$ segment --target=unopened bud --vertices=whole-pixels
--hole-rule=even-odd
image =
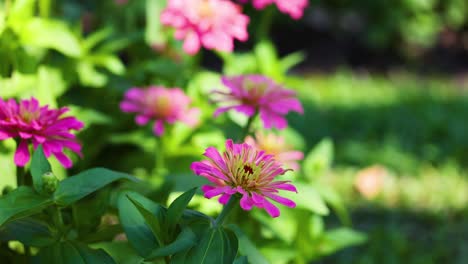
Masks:
[[[43,185],[44,183],[43,188],[44,192],[49,193],[53,193],[57,188],[59,180],[57,178],[52,172],[47,172],[42,175]]]

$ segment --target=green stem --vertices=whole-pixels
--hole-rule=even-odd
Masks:
[[[252,126],[254,120],[258,114],[258,111],[256,111],[248,120],[246,125],[243,130],[240,140],[243,141],[244,141],[248,134],[249,134],[251,126]]]
[[[155,159],[156,157],[154,172],[158,177],[164,177],[166,173],[165,162],[165,151],[163,142],[163,138],[162,136],[158,138],[156,138],[155,151]]]
[[[22,167],[18,166],[16,169],[17,187],[25,185],[25,177],[26,171],[24,167]]]
[[[64,225],[63,219],[62,215],[61,210],[58,206],[55,206],[51,209],[53,210],[52,213],[53,221],[56,226],[59,230],[61,232],[63,231]]]
[[[272,26],[274,15],[274,9],[275,8],[269,7],[262,11],[262,13],[259,24],[258,25],[256,37],[257,42],[259,42],[268,38],[271,26]]]
[[[227,216],[232,210],[238,202],[239,201],[239,197],[232,195],[228,202],[223,208],[221,212],[216,219],[214,225],[216,227],[222,225],[224,221]]]

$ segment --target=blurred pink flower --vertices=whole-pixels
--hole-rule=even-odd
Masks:
[[[215,101],[228,104],[228,106],[224,106],[217,109],[214,114],[216,116],[231,109],[241,112],[250,117],[258,111],[263,122],[265,128],[275,127],[281,129],[287,127],[287,120],[283,117],[290,111],[294,111],[299,113],[303,113],[303,109],[301,104],[297,98],[295,92],[284,88],[269,78],[261,75],[242,75],[230,77],[224,76],[222,79],[223,84],[229,88],[230,92],[220,91],[214,91],[222,97],[219,99],[215,99]]]
[[[27,100],[22,100],[18,103],[13,99],[6,101],[0,98],[0,140],[4,140],[10,138],[15,138],[19,143],[14,159],[15,164],[22,167],[30,160],[29,144],[31,141],[35,150],[41,143],[46,157],[54,155],[64,167],[68,168],[72,166],[72,161],[63,152],[64,148],[69,149],[81,156],[81,146],[77,141],[75,136],[69,131],[82,129],[84,125],[74,117],[60,117],[70,109],[67,108],[51,109],[47,106],[40,106],[38,101],[34,98]]]
[[[240,6],[227,0],[168,0],[168,5],[161,14],[161,22],[165,25],[175,27],[175,39],[184,40],[183,48],[187,53],[192,55],[197,53],[203,45],[206,49],[213,49],[221,51],[232,51],[234,47],[234,38],[245,42],[248,38],[247,26],[249,22],[248,16],[242,14]]]
[[[252,2],[253,6],[257,9],[263,9],[267,6],[271,4],[276,4],[279,10],[284,13],[288,14],[294,19],[300,19],[303,15],[305,9],[308,5],[308,0],[252,0]],[[240,0],[240,2],[244,3],[248,2],[248,0]]]
[[[223,204],[227,203],[231,196],[237,193],[241,194],[240,205],[243,210],[251,210],[253,206],[265,209],[272,217],[276,217],[280,215],[279,209],[269,201],[269,199],[289,207],[293,208],[297,205],[292,201],[278,195],[279,190],[283,190],[297,192],[295,186],[286,181],[274,181],[277,176],[284,174],[287,170],[281,168],[281,164],[274,159],[273,155],[268,155],[263,151],[259,151],[246,143],[240,144],[233,144],[233,140],[226,140],[226,151],[221,155],[216,148],[212,147],[207,148],[204,155],[209,159],[198,162],[193,162],[191,168],[195,174],[202,176],[209,180],[215,186],[207,185],[201,186],[205,197],[209,199],[216,196],[220,195],[219,202]]]
[[[198,125],[200,112],[198,108],[188,108],[192,100],[179,88],[167,88],[160,86],[153,86],[146,89],[136,88],[129,89],[125,94],[125,99],[121,102],[120,107],[123,112],[132,113],[137,113],[135,120],[138,125],[145,125],[151,120],[155,120],[153,131],[155,135],[160,136],[164,133],[164,122],[172,124],[178,121],[182,122],[192,127]]]
[[[297,171],[300,167],[298,161],[303,159],[304,155],[301,151],[296,151],[291,148],[291,146],[286,143],[284,137],[273,134],[275,133],[270,133],[266,134],[260,131],[255,133],[255,138],[248,136],[245,140],[246,143],[256,148],[256,149],[265,151],[268,154],[274,155],[275,159],[283,164],[289,168]]]

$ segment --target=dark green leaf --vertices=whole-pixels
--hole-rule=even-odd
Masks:
[[[15,240],[19,241],[25,245],[30,246],[38,247],[42,247],[50,245],[56,242],[56,240],[50,230],[47,224],[35,219],[31,218],[26,218],[7,223],[0,230],[0,241],[5,242],[11,240]]]
[[[31,166],[31,171],[33,182],[34,187],[37,192],[41,194],[43,193],[43,175],[46,173],[51,173],[52,171],[50,164],[44,154],[43,150],[42,145],[39,145],[37,149],[35,151],[32,157]]]
[[[146,224],[148,225],[156,239],[156,240],[160,247],[164,245],[164,241],[167,235],[162,233],[162,225],[160,224],[164,223],[164,216],[163,214],[153,215],[153,213],[148,210],[141,204],[137,201],[133,199],[129,196],[128,198],[138,210],[145,220]],[[163,212],[160,209],[159,212]],[[163,231],[166,232],[166,230]]]
[[[0,198],[0,226],[6,223],[6,222],[25,217],[35,214],[41,211],[53,203],[51,199],[38,195],[32,188],[23,186],[16,189],[7,195]]]
[[[167,226],[169,235],[173,234],[174,231],[176,226],[184,212],[188,204],[194,195],[197,189],[198,188],[193,188],[188,191],[187,191],[174,200],[167,210],[166,225]]]
[[[123,179],[134,181],[138,180],[130,175],[123,173],[113,171],[103,168],[95,168],[80,173],[74,176],[68,178],[60,182],[59,186],[54,194],[54,199],[56,203],[62,206],[67,206],[98,190],[115,181]]]
[[[155,215],[159,213],[160,210],[164,210],[164,208],[141,195],[134,192],[122,192],[119,196],[117,203],[120,221],[124,229],[130,243],[133,247],[142,257],[146,257],[152,250],[158,246],[154,236],[152,234],[151,230],[146,223],[144,217],[139,212],[132,202],[127,197],[127,196],[138,202],[145,208]]]
[[[64,242],[55,244],[51,246],[42,249],[37,257],[39,261],[39,263],[56,264],[72,263],[73,264],[89,264],[93,263],[106,264],[114,264],[116,263],[104,250],[100,249],[92,249],[85,245],[77,242],[66,241]]]
[[[242,256],[238,258],[234,261],[234,263],[232,264],[248,264],[249,262],[247,257],[246,256]]]
[[[139,256],[131,246],[129,243],[120,241],[114,241],[110,242],[105,242],[91,245],[94,247],[98,247],[103,249],[114,259],[116,263],[129,264],[137,264],[144,263],[143,257]]]
[[[194,233],[188,228],[184,228],[180,234],[178,236],[175,241],[171,243],[166,246],[158,248],[152,251],[146,259],[148,260],[152,260],[159,257],[168,256],[188,249],[191,247],[196,244],[196,239],[197,239]]]
[[[206,230],[205,234],[202,237],[199,244],[192,248],[185,256],[182,263],[182,259],[176,258],[179,263],[207,264],[232,263],[234,260],[238,250],[238,239],[232,231],[223,229],[222,227],[217,227]]]
[[[233,230],[237,237],[239,241],[239,249],[240,253],[248,257],[248,258],[252,263],[259,264],[266,264],[270,263],[268,261],[261,253],[256,247],[253,243],[242,231],[238,226],[231,224],[227,227],[232,230]]]

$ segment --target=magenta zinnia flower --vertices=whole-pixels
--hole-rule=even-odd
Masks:
[[[287,125],[287,121],[284,117],[288,112],[293,111],[303,114],[303,109],[301,104],[297,98],[295,92],[284,88],[267,77],[260,75],[243,75],[231,77],[223,77],[222,82],[230,90],[229,92],[219,91],[214,92],[221,95],[221,99],[215,99],[215,101],[226,103],[229,105],[218,108],[214,115],[217,116],[221,113],[233,109],[243,113],[250,117],[258,111],[263,122],[265,128],[275,127],[279,129],[284,129]]]
[[[201,186],[206,198],[211,198],[220,195],[219,202],[223,204],[227,203],[231,196],[237,193],[241,194],[240,205],[243,210],[251,210],[253,206],[265,209],[272,217],[276,217],[280,215],[280,211],[269,199],[289,207],[294,208],[296,204],[292,201],[278,195],[279,190],[283,190],[297,192],[296,188],[287,181],[275,181],[276,177],[284,174],[287,170],[281,168],[281,164],[274,160],[273,155],[268,155],[263,151],[259,151],[246,143],[240,144],[234,144],[230,139],[226,141],[226,151],[221,155],[216,148],[212,147],[207,148],[204,154],[208,159],[198,162],[193,162],[191,168],[195,174],[202,176],[209,180],[215,186],[207,185]]]
[[[155,120],[153,127],[153,131],[155,135],[160,136],[164,133],[164,122],[172,124],[178,121],[182,122],[192,127],[198,124],[200,112],[198,108],[188,108],[191,100],[180,88],[167,88],[159,86],[153,86],[146,89],[136,88],[129,89],[125,94],[125,99],[121,102],[120,107],[122,111],[132,113],[137,113],[135,120],[138,125],[145,125],[151,120]]]
[[[308,5],[308,0],[252,0],[252,3],[255,8],[259,10],[262,9],[271,4],[276,4],[276,5],[280,11],[289,15],[294,19],[298,19],[302,17],[305,9]],[[249,0],[240,0],[240,2],[246,3]]]
[[[240,6],[227,0],[168,0],[168,5],[161,14],[161,23],[175,28],[175,39],[184,40],[183,48],[187,53],[192,55],[198,52],[202,45],[208,49],[213,49],[221,51],[232,51],[234,46],[234,38],[245,42],[248,38],[247,26],[249,22],[248,16],[242,14]]]
[[[54,155],[64,167],[68,168],[72,166],[72,161],[63,152],[64,148],[69,149],[81,156],[81,145],[78,143],[74,134],[70,133],[71,130],[79,130],[83,128],[84,124],[74,117],[60,117],[65,113],[70,110],[66,107],[58,109],[51,109],[47,106],[40,106],[38,101],[34,98],[27,100],[22,100],[18,103],[13,99],[6,101],[0,98],[0,140],[11,138],[15,138],[19,143],[14,159],[16,165],[23,166],[30,160],[29,143],[31,142],[35,150],[41,143],[46,157]]]
[[[255,133],[255,138],[248,136],[245,140],[245,142],[259,150],[264,150],[268,154],[274,155],[275,159],[277,160],[289,168],[297,170],[301,167],[297,161],[303,160],[304,154],[300,151],[293,150],[291,146],[287,144],[284,137],[276,135],[273,133],[266,134],[260,131]]]

